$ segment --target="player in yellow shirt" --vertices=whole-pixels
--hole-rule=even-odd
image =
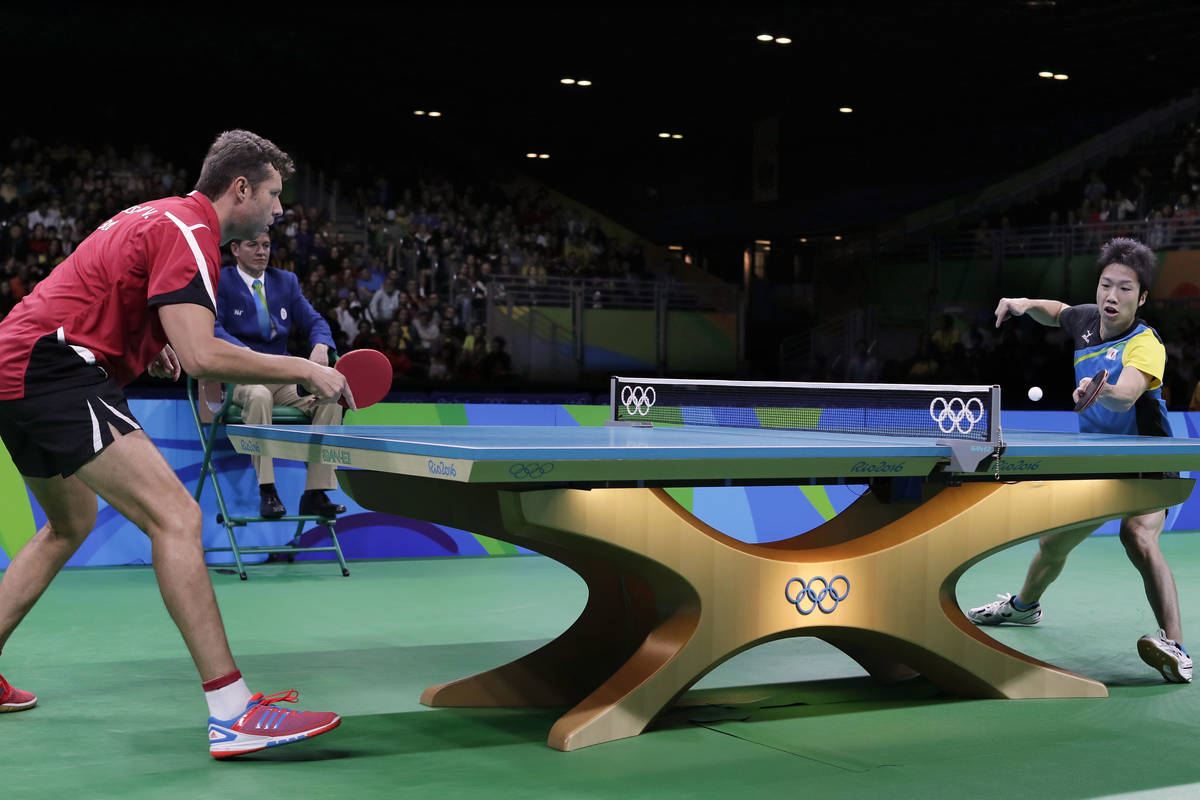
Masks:
[[[1157,332],[1137,317],[1137,311],[1146,301],[1156,259],[1150,248],[1130,238],[1115,238],[1101,248],[1098,265],[1100,271],[1095,304],[1070,306],[1055,300],[1001,298],[995,313],[997,328],[1006,319],[1026,314],[1042,325],[1063,328],[1075,342],[1076,400],[1100,369],[1108,369],[1108,379],[1095,404],[1080,415],[1080,432],[1157,436],[1172,436],[1161,391],[1167,353]],[[1192,660],[1181,643],[1182,632],[1176,584],[1158,544],[1167,513],[1164,509],[1123,519],[1119,536],[1129,558],[1142,576],[1146,594],[1159,626],[1158,632],[1138,639],[1138,654],[1169,682],[1188,683],[1192,679]],[[1031,625],[1042,619],[1041,595],[1062,571],[1069,552],[1092,533],[1074,531],[1044,536],[1017,595],[1000,595],[1000,600],[969,610],[968,617],[978,625],[1016,624]]]

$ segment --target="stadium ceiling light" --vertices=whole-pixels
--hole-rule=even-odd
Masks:
[[[429,113],[428,111],[428,116],[433,117],[438,117],[442,116],[442,112],[438,111],[430,111]]]
[[[1065,81],[1069,79],[1069,77],[1067,74],[1059,73],[1053,76],[1053,80]]]
[[[778,44],[783,45],[787,45],[792,43],[792,39],[789,37],[776,37],[774,41]]]
[[[807,243],[808,241],[807,237],[802,237],[798,240],[802,243]]]
[[[423,110],[415,110],[413,115],[421,116],[426,114],[427,113]]]
[[[1054,73],[1050,71],[1041,71],[1037,73],[1039,77],[1048,79],[1054,77]]]
[[[569,77],[565,77],[560,79],[560,83],[567,85],[571,85],[576,83],[576,79]]]
[[[592,81],[584,79],[585,80],[578,80],[576,85],[583,87],[587,87],[592,85]]]
[[[853,107],[844,106],[837,109],[841,113],[848,114],[853,113]]]
[[[672,139],[674,139],[678,140],[683,138],[683,134],[676,134],[678,133],[670,135]]]
[[[662,132],[658,133],[658,138],[660,138],[665,139],[670,138],[671,134],[667,132]]]
[[[544,153],[540,153],[542,154],[538,154],[538,158],[541,159],[549,159],[551,155]]]
[[[840,241],[842,240],[842,236],[840,235],[836,235],[833,237],[835,241]]]
[[[763,42],[772,42],[775,38],[773,35],[764,33],[760,34],[756,37],[758,41]]]
[[[538,156],[538,154],[534,152],[530,152],[525,154],[525,157],[529,159],[536,159]]]

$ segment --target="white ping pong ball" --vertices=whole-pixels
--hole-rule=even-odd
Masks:
[[[1038,402],[1043,396],[1043,392],[1041,388],[1037,386],[1032,386],[1028,391],[1028,396],[1031,401]]]

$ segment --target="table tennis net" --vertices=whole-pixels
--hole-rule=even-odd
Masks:
[[[998,440],[999,387],[890,384],[814,383],[646,379],[614,377],[611,383],[611,420],[625,423],[816,431],[829,433],[856,434],[992,441]]]

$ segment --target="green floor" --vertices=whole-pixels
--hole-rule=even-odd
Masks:
[[[10,642],[0,668],[15,684],[39,693],[42,705],[29,712],[0,716],[0,798],[307,798],[311,797],[530,798],[874,797],[971,798],[1199,797],[1200,687],[1165,685],[1136,658],[1134,640],[1154,627],[1137,578],[1113,536],[1084,543],[1046,599],[1047,617],[1036,628],[999,630],[997,637],[1019,650],[1108,682],[1111,696],[1103,700],[963,701],[944,698],[923,681],[888,689],[875,687],[848,658],[820,642],[804,639],[773,643],[741,655],[712,673],[653,729],[641,736],[567,754],[543,744],[557,711],[428,709],[417,702],[422,688],[514,659],[568,626],[584,603],[584,584],[566,569],[542,557],[446,559],[353,563],[350,579],[325,563],[256,567],[246,584],[229,575],[213,574],[238,662],[253,688],[272,692],[298,686],[304,708],[336,710],[346,718],[341,728],[319,739],[231,763],[207,757],[204,706],[196,676],[145,567],[64,572]],[[1025,543],[974,568],[960,583],[960,599],[974,605],[1017,587],[1034,545]],[[1171,534],[1162,540],[1178,581],[1186,626],[1200,608],[1200,534]]]

